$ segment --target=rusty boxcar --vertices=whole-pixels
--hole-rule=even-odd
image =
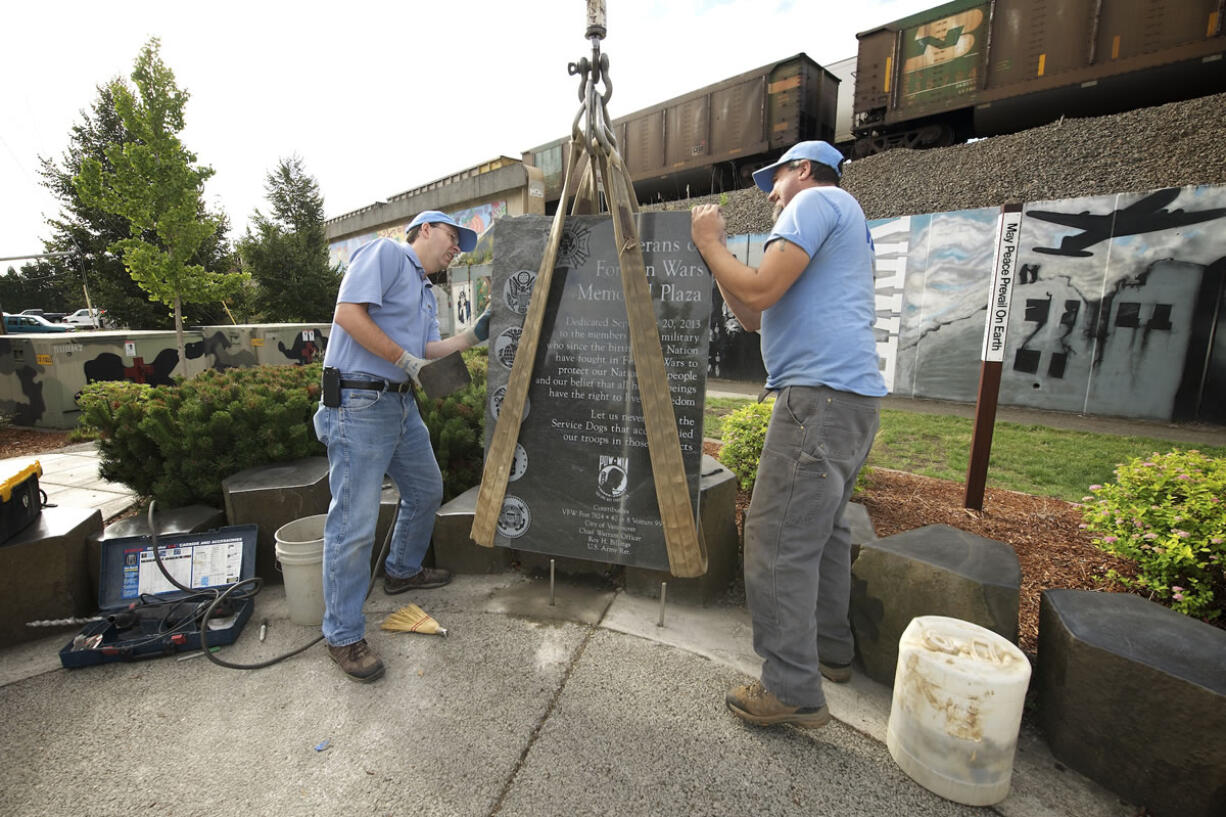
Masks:
[[[858,156],[897,146],[926,147],[1020,130],[1054,121],[1061,116],[1094,116],[1226,91],[1225,40],[1222,35],[1223,0],[957,0],[856,35],[859,40],[853,128]]]
[[[838,86],[838,78],[801,53],[613,120],[614,133],[641,202],[669,200],[747,186],[751,173],[797,141],[810,139],[834,140]],[[544,171],[546,205],[551,212],[561,193],[568,137],[523,152],[523,161]]]

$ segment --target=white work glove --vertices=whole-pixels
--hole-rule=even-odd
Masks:
[[[420,388],[419,371],[426,365],[428,361],[412,355],[408,351],[403,351],[402,354],[396,362],[397,367],[405,371],[413,382]]]

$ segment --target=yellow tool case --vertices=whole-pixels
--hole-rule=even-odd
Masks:
[[[41,464],[36,461],[0,483],[0,544],[5,543],[33,522],[40,515],[45,496],[39,488],[39,478],[42,474]]]

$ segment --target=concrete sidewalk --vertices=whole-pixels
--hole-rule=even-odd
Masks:
[[[493,576],[460,576],[446,588],[389,598],[378,584],[367,603],[368,638],[389,665],[385,678],[371,685],[355,684],[339,674],[320,645],[267,669],[240,671],[218,667],[202,656],[183,662],[171,657],[65,671],[57,657],[73,630],[0,651],[0,781],[9,814],[171,815],[691,815],[971,815],[985,812],[941,799],[915,783],[896,766],[883,744],[891,691],[858,673],[849,685],[826,685],[834,721],[819,731],[749,727],[724,710],[727,687],[758,674],[746,610],[737,606],[695,607],[669,604],[661,628],[659,602],[576,582],[560,582],[551,607],[548,582],[511,572]],[[1138,810],[1053,760],[1039,736],[1025,728],[1020,736],[1009,798],[988,811],[1012,817],[1124,817]],[[282,586],[269,586],[256,597],[254,616],[236,643],[218,654],[230,662],[257,662],[286,652],[318,637],[318,629],[291,624]],[[98,478],[91,446],[37,458],[44,464],[44,484],[113,511],[126,500]],[[450,630],[448,638],[379,631],[382,618],[409,602],[417,602]],[[267,641],[258,641],[259,622],[269,620]]]

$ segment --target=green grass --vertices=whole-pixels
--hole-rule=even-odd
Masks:
[[[723,421],[725,417],[740,407],[749,403],[754,402],[752,398],[721,398],[712,397],[706,399],[704,415],[704,437],[716,439],[722,439],[723,427]]]
[[[1143,437],[1123,437],[1000,422],[995,427],[987,479],[988,486],[1079,502],[1088,492],[1088,485],[1113,481],[1115,465],[1136,457],[1178,449],[1197,448],[1209,456],[1226,457],[1226,447],[1194,445]],[[868,461],[869,467],[886,468],[962,482],[966,479],[971,439],[972,419],[883,409],[880,428]],[[750,400],[723,398],[707,401],[705,435],[719,439],[722,432],[722,418]]]

